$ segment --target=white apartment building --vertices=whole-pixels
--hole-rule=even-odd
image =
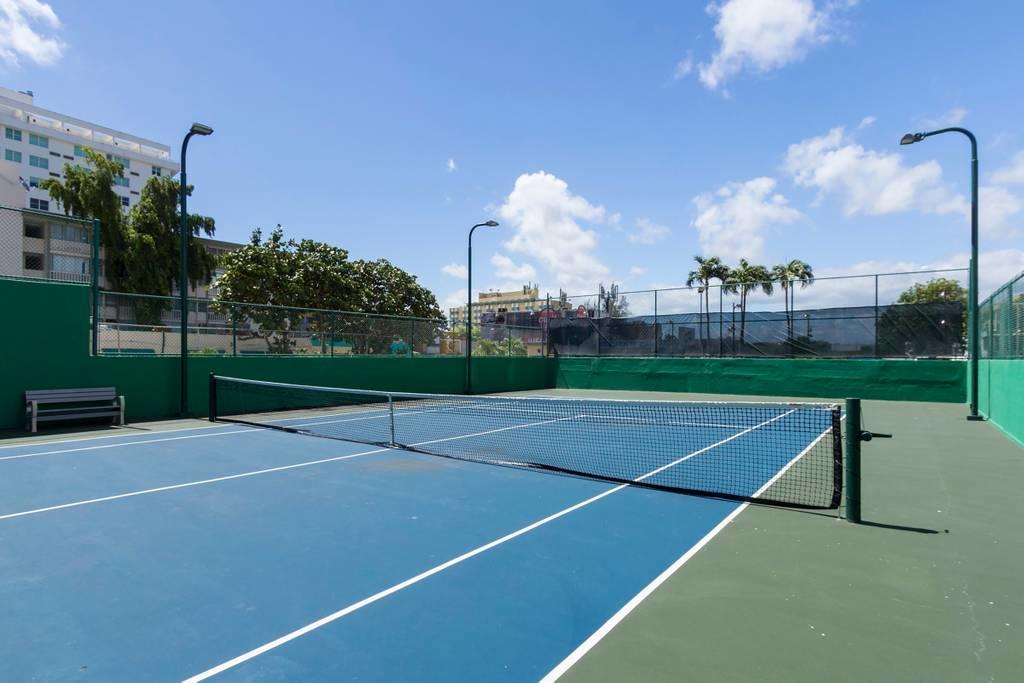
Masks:
[[[0,140],[4,160],[17,166],[19,178],[28,187],[21,207],[56,212],[61,211],[38,186],[41,180],[48,178],[62,178],[65,164],[79,165],[84,161],[84,148],[89,147],[124,166],[124,176],[114,188],[125,208],[129,208],[137,202],[144,183],[152,175],[175,176],[180,165],[171,158],[170,148],[164,144],[35,106],[32,91],[20,92],[0,87],[0,125],[3,129],[3,136]]]
[[[180,165],[172,159],[167,145],[38,107],[31,92],[20,92],[0,87],[0,205],[61,214],[63,209],[38,186],[45,178],[62,178],[65,164],[79,165],[84,163],[84,148],[88,147],[124,165],[124,179],[118,179],[114,189],[126,212],[138,201],[143,185],[152,176],[174,177]],[[89,224],[65,219],[61,216],[3,211],[0,215],[0,275],[85,283],[91,281],[91,232]],[[215,257],[239,245],[216,240],[201,239]],[[191,296],[204,297],[213,295],[205,286],[190,291]],[[107,288],[101,265],[101,287]]]

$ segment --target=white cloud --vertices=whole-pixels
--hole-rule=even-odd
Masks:
[[[942,179],[942,169],[936,161],[928,161],[912,166],[905,166],[901,154],[868,150],[849,138],[841,127],[833,129],[826,135],[806,139],[789,147],[783,166],[798,185],[819,190],[823,194],[837,194],[847,217],[858,214],[879,215],[914,210],[932,214],[967,213],[967,204],[963,197],[952,191]]]
[[[720,188],[717,192],[701,194],[692,199],[698,213],[693,221],[703,252],[729,259],[743,258],[760,259],[764,246],[763,230],[767,225],[791,223],[801,218],[802,214],[788,205],[786,198],[775,191],[776,181],[768,177],[760,177],[741,183],[730,183]]]
[[[948,111],[936,118],[922,120],[923,127],[930,129],[957,126],[965,120],[968,114],[968,110],[959,106]]]
[[[1014,218],[1024,210],[1024,205],[1018,197],[1002,186],[980,186],[979,191],[979,231],[983,232],[985,236],[994,239],[1008,239],[1016,237],[1020,234],[1019,228],[1023,222],[1020,217]]]
[[[604,207],[591,204],[587,199],[571,193],[566,182],[555,176],[542,171],[519,176],[512,191],[497,211],[504,225],[510,227],[515,234],[503,244],[508,251],[528,256],[541,264],[560,287],[570,291],[588,291],[609,274],[609,268],[595,256],[598,240],[596,232],[582,226],[580,222],[603,223],[608,218]]]
[[[636,221],[636,232],[632,232],[627,236],[630,242],[648,245],[653,244],[668,236],[671,231],[667,226],[657,224],[645,218],[641,218]]]
[[[712,2],[705,10],[716,19],[714,33],[719,42],[718,48],[708,63],[701,63],[698,68],[700,81],[710,89],[717,89],[727,80],[747,69],[762,73],[778,69],[801,59],[812,49],[827,42],[834,37],[834,17],[842,9],[856,4],[856,0],[841,2],[828,2],[819,8],[812,0],[728,0],[718,3]]]
[[[449,309],[454,307],[465,306],[467,302],[467,290],[464,288],[456,290],[446,295],[441,302],[442,309],[445,313],[447,315]]]
[[[674,80],[679,80],[684,78],[692,72],[694,68],[694,61],[691,53],[688,52],[685,58],[677,63],[673,75]]]
[[[647,273],[647,269],[639,266],[631,266],[628,271],[631,276],[641,276]]]
[[[457,170],[457,164],[453,158],[449,158],[446,165],[448,173],[451,173]]]
[[[0,0],[0,60],[11,67],[18,67],[22,57],[41,65],[52,65],[60,59],[66,45],[52,33],[61,27],[60,20],[49,4],[35,0]]]
[[[528,263],[517,264],[507,255],[496,253],[491,257],[491,264],[495,266],[495,275],[500,279],[519,282],[521,284],[535,279],[537,275],[536,269]]]
[[[863,129],[871,126],[877,121],[877,117],[873,116],[865,116],[858,125],[858,129]]]
[[[442,267],[441,271],[445,274],[458,279],[466,279],[467,275],[467,269],[465,265],[456,263],[451,263]]]
[[[1013,158],[1010,164],[995,171],[991,177],[992,182],[1003,184],[1024,184],[1024,151],[1019,151]]]

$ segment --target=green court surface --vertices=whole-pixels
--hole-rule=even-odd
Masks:
[[[1024,592],[1020,591],[1024,549],[1021,521],[1024,517],[1024,452],[990,423],[965,421],[965,406],[934,403],[864,401],[865,428],[894,434],[894,439],[863,444],[863,525],[852,525],[827,514],[750,506],[672,574],[600,639],[576,652],[562,681],[738,681],[755,680],[782,681],[1000,681],[1019,680],[1024,658]],[[614,392],[616,397],[682,397],[648,392]],[[744,398],[686,394],[685,398]],[[575,395],[602,395],[598,392],[574,391]]]

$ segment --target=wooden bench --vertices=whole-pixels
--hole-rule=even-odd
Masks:
[[[36,433],[38,422],[77,419],[95,417],[113,417],[115,424],[124,425],[125,397],[117,395],[115,387],[54,390],[34,390],[25,392],[26,416],[26,430]],[[42,409],[41,405],[64,404],[60,407]]]

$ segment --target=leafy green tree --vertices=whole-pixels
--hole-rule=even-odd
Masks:
[[[698,266],[689,273],[686,282],[687,288],[699,283],[702,287],[705,300],[705,333],[702,346],[710,339],[710,312],[709,308],[710,298],[709,286],[712,279],[716,279],[724,285],[729,276],[729,267],[723,263],[718,256],[704,257],[698,255],[693,257]]]
[[[748,294],[759,289],[766,295],[771,295],[774,289],[771,274],[767,268],[761,265],[751,264],[745,259],[741,258],[738,266],[731,269],[724,285],[727,293],[739,293],[740,299],[740,348],[743,348],[745,341],[746,309]]]
[[[955,345],[963,346],[966,342],[966,317],[964,313],[967,296],[966,290],[955,280],[947,278],[935,278],[923,283],[916,283],[902,292],[894,304],[886,307],[884,313],[879,317],[876,332],[879,355],[890,356],[953,355]]]
[[[110,160],[90,148],[84,148],[86,166],[64,164],[64,179],[46,178],[39,184],[63,209],[66,215],[100,220],[101,242],[105,250],[105,275],[114,290],[125,291],[129,274],[126,223],[121,200],[113,190],[114,179],[124,177],[122,164]]]
[[[805,262],[795,259],[786,263],[773,266],[772,271],[772,278],[778,282],[783,290],[787,329],[787,343],[792,351],[793,333],[793,301],[795,286],[798,282],[802,289],[814,283],[814,275],[812,267]]]
[[[264,338],[271,353],[290,353],[295,344],[294,334],[307,326],[312,333],[325,340],[339,335],[352,342],[356,353],[386,353],[396,338],[414,345],[432,342],[442,327],[437,322],[412,322],[407,316],[425,317],[432,321],[441,320],[441,311],[433,294],[418,284],[415,277],[382,259],[374,261],[349,261],[347,250],[311,240],[286,240],[282,228],[278,226],[265,241],[259,228],[254,231],[249,244],[224,256],[222,264],[223,275],[217,279],[219,310],[232,309],[235,315],[252,321],[245,338]],[[328,345],[321,344],[321,353],[328,353]]]
[[[123,286],[127,292],[168,295],[179,278],[180,260],[180,241],[179,182],[170,178],[152,176],[142,188],[139,201],[130,211],[126,225],[126,263],[128,270]],[[189,285],[209,284],[217,264],[215,259],[196,238],[203,234],[209,237],[215,234],[215,222],[213,218],[191,213],[187,219],[190,230],[188,237],[188,273]],[[156,300],[136,300],[136,317],[139,322],[159,321],[159,312],[167,308],[166,303]],[[143,316],[139,309],[143,306],[160,308]],[[192,186],[186,190],[191,195]]]
[[[40,184],[68,215],[100,220],[106,279],[113,290],[143,294],[168,295],[178,278],[179,261],[179,183],[171,178],[151,177],[143,187],[139,201],[127,215],[124,211],[120,198],[113,189],[115,179],[124,177],[124,166],[89,148],[84,149],[86,165],[64,164],[64,180],[49,178]],[[189,220],[191,231],[189,249],[189,272],[191,284],[208,283],[216,265],[213,258],[194,237],[215,234],[215,224],[212,218],[191,213]],[[154,301],[137,300],[138,322],[151,322],[165,306]]]
[[[965,303],[967,299],[967,290],[955,280],[948,278],[934,278],[924,283],[916,283],[901,293],[897,299],[897,304],[919,304],[957,302]]]

